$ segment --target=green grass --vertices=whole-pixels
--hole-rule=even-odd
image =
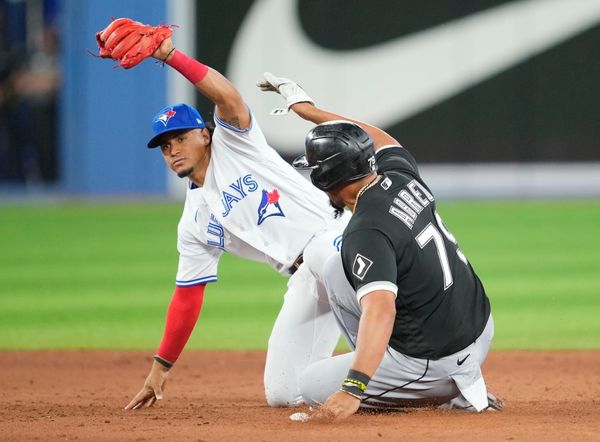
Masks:
[[[440,210],[483,282],[491,300],[496,326],[495,348],[518,348],[539,349],[562,348],[600,348],[600,216],[600,203],[591,201],[575,202],[539,202],[459,204],[444,205]]]
[[[0,349],[108,348],[123,349],[154,349],[160,340],[166,309],[172,293],[177,265],[176,226],[182,209],[179,203],[129,204],[70,204],[55,206],[0,206]],[[491,299],[496,325],[495,348],[600,348],[600,201],[576,202],[531,202],[449,203],[440,206],[439,211],[483,281]],[[282,301],[286,280],[266,266],[224,255],[219,268],[219,282],[208,286],[202,316],[187,348],[265,348],[271,327]]]

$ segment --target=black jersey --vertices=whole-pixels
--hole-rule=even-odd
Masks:
[[[381,149],[376,155],[380,179],[358,199],[354,213],[344,233],[342,256],[346,277],[357,292],[358,298],[376,289],[397,290],[395,323],[389,345],[400,352],[413,357],[436,359],[457,352],[470,344],[482,333],[490,313],[490,305],[482,284],[450,233],[435,210],[435,200],[420,176],[415,160],[404,148],[398,146]]]

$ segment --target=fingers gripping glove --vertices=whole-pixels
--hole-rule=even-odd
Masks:
[[[269,72],[264,72],[264,79],[257,82],[257,86],[263,91],[271,91],[279,93],[286,101],[287,109],[275,109],[270,113],[273,115],[282,115],[287,114],[292,105],[302,102],[308,102],[314,105],[314,102],[302,88],[295,82],[289,79],[275,76]]]
[[[135,66],[145,59],[151,56],[159,47],[164,40],[172,35],[172,26],[167,26],[163,25],[157,26],[146,25],[128,18],[119,18],[113,20],[104,30],[100,31],[95,35],[99,50],[99,56],[103,58],[110,58],[119,62],[119,66],[129,69]]]

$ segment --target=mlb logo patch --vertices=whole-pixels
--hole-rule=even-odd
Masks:
[[[392,183],[391,179],[388,177],[387,177],[381,182],[380,186],[385,190],[388,190],[390,187]]]
[[[352,272],[354,276],[355,276],[362,281],[373,263],[370,259],[360,254],[357,254],[354,261],[352,268]]]

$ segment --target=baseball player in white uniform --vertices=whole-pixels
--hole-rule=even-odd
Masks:
[[[164,334],[144,386],[125,408],[132,409],[152,405],[163,397],[163,387],[171,368],[181,353],[198,318],[206,285],[218,280],[217,266],[223,251],[268,264],[282,274],[290,276],[282,308],[270,335],[264,378],[266,399],[270,406],[291,406],[302,402],[298,384],[299,375],[309,365],[332,354],[340,334],[328,304],[326,291],[302,262],[324,262],[329,254],[338,254],[342,230],[348,220],[344,217],[335,218],[327,197],[290,166],[269,146],[256,120],[233,85],[218,72],[176,50],[168,37],[153,55],[181,73],[206,97],[215,104],[215,126],[213,131],[193,107],[183,103],[166,107],[157,113],[153,121],[154,135],[147,147],[160,147],[167,165],[179,176],[189,178],[185,205],[178,229],[179,264],[175,292],[169,306]],[[311,100],[305,93],[288,99],[288,107],[298,102]],[[242,281],[239,296],[244,296]]]

